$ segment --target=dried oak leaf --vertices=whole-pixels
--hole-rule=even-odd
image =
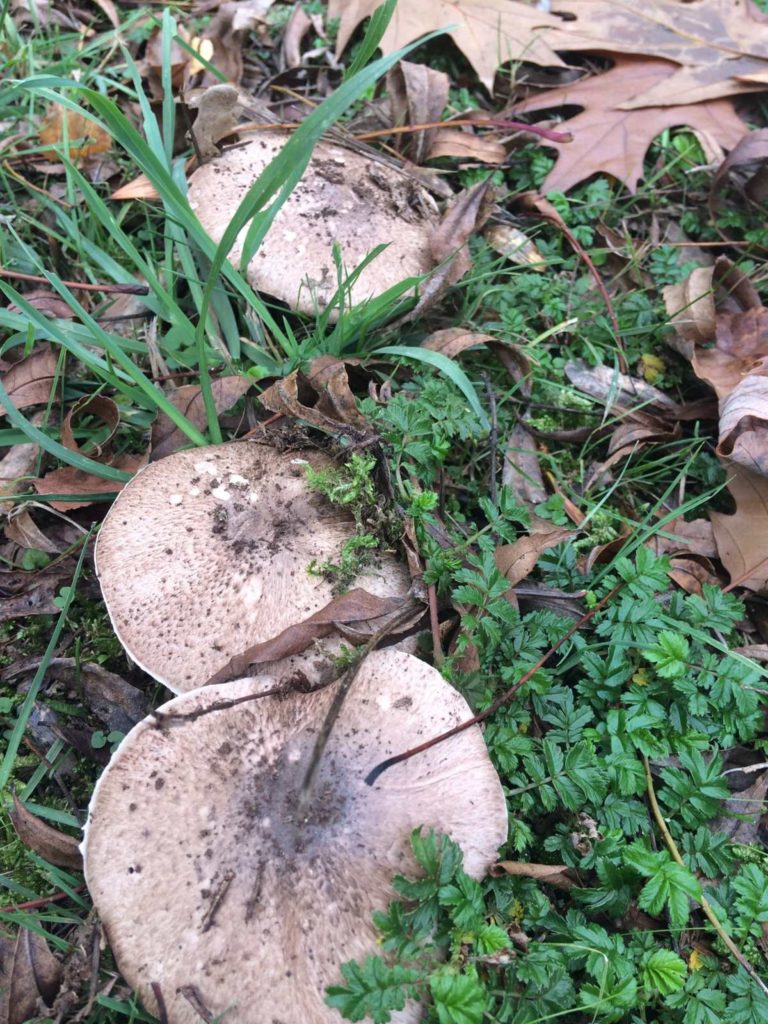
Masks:
[[[514,586],[527,577],[533,569],[543,551],[566,541],[574,536],[572,531],[565,529],[556,529],[546,533],[540,532],[521,537],[512,543],[498,547],[493,554],[497,568],[509,583]]]
[[[739,466],[725,462],[728,473],[728,489],[735,504],[736,513],[729,515],[717,512],[710,513],[719,558],[728,572],[732,583],[754,591],[764,591],[768,585],[768,494],[768,478]]]
[[[0,932],[0,1024],[24,1024],[29,1021],[39,1019],[40,1002],[49,1007],[53,1004],[61,983],[61,966],[49,949],[44,937],[25,928],[21,928],[13,934]]]
[[[678,65],[673,74],[660,81],[643,86],[622,101],[626,109],[655,106],[675,107],[764,89],[768,62],[768,19],[751,0],[647,0],[643,3],[634,3],[629,0],[556,0],[555,13],[571,17],[561,25],[567,42],[558,41],[559,49],[604,51],[666,59]]]
[[[495,71],[501,63],[523,60],[549,67],[567,66],[554,50],[567,48],[568,37],[561,20],[530,5],[509,0],[421,0],[417,3],[407,0],[398,4],[380,45],[385,56],[428,32],[454,27],[450,36],[464,54],[486,87],[492,89]],[[329,0],[328,18],[341,18],[337,42],[337,56],[341,54],[358,24],[380,6],[381,0]]]
[[[556,107],[580,106],[584,109],[558,127],[571,133],[572,141],[564,144],[541,139],[540,144],[555,149],[558,155],[556,164],[541,184],[541,192],[564,191],[593,174],[602,172],[614,177],[634,193],[643,174],[643,161],[648,148],[655,137],[666,128],[685,125],[698,131],[712,158],[722,159],[722,149],[733,148],[744,135],[745,125],[727,99],[691,104],[627,109],[624,103],[639,91],[646,90],[674,76],[675,66],[670,61],[629,56],[618,56],[614,67],[604,73],[586,78],[568,86],[531,97],[514,107],[514,114],[534,112]]]
[[[61,586],[72,578],[72,566],[60,563],[32,572],[17,570],[10,571],[0,570],[0,622],[31,615],[57,614],[61,609],[53,602]]]

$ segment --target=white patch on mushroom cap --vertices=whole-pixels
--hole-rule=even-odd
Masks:
[[[214,462],[208,461],[202,461],[195,463],[194,468],[197,473],[202,474],[210,475],[212,476],[216,474],[217,468]]]
[[[171,495],[168,499],[168,504],[175,506],[181,505],[183,501],[183,495],[176,493]]]
[[[222,486],[220,486],[212,489],[211,493],[213,497],[220,501],[229,501],[232,493]]]

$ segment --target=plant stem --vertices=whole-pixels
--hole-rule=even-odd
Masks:
[[[735,944],[715,914],[713,909],[706,897],[702,895],[698,901],[701,908],[719,937],[734,958],[757,984],[763,993],[768,996],[768,986],[762,980],[753,966]],[[659,806],[655,791],[649,762],[647,756],[642,757],[646,779],[648,799],[654,818],[672,858],[680,867],[687,867],[671,834]]]

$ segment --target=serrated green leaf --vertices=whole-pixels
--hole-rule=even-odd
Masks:
[[[646,989],[664,996],[668,995],[684,987],[687,975],[687,965],[677,954],[670,950],[660,949],[647,955],[643,960],[641,967],[642,984]]]

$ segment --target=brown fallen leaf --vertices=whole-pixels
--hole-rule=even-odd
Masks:
[[[753,373],[742,380],[721,402],[720,417],[720,435],[716,454],[722,458],[727,458],[733,463],[768,476],[768,377]],[[768,354],[761,369],[763,373],[768,373]]]
[[[495,223],[487,226],[482,235],[494,251],[505,256],[513,263],[526,266],[538,272],[546,271],[545,259],[525,233],[507,223]]]
[[[672,61],[678,66],[673,74],[658,83],[646,86],[624,101],[625,109],[692,104],[763,89],[765,83],[750,81],[750,76],[763,76],[768,69],[768,24],[762,12],[749,0],[690,0],[682,4],[674,0],[646,0],[642,5],[624,0],[556,0],[554,7],[557,14],[570,16],[562,25],[563,33],[571,43],[559,44],[561,49],[581,50],[643,55]]]
[[[683,282],[663,288],[665,305],[676,333],[667,338],[668,343],[689,360],[696,375],[712,386],[720,399],[726,398],[748,373],[760,372],[761,361],[768,357],[768,316],[754,287],[746,276],[725,257],[720,257],[713,266],[696,268]]]
[[[38,133],[39,140],[42,146],[47,147],[68,146],[68,158],[72,161],[80,161],[106,152],[112,147],[112,138],[106,130],[81,114],[56,104],[49,107]]]
[[[43,551],[49,554],[59,554],[65,547],[59,542],[50,538],[41,530],[32,517],[30,509],[22,505],[18,505],[11,512],[3,528],[7,538],[21,548],[27,550]]]
[[[676,556],[670,559],[670,568],[667,575],[681,588],[690,594],[702,595],[704,583],[713,586],[718,586],[720,582],[710,561],[706,558],[699,556],[690,556],[686,557]]]
[[[464,160],[492,165],[502,165],[507,157],[506,147],[499,141],[487,135],[479,135],[467,128],[454,128],[448,127],[436,129],[427,156],[429,160],[451,157],[456,157]]]
[[[158,200],[160,197],[155,187],[147,176],[142,173],[135,178],[113,191],[109,197],[111,200],[124,201],[135,199]]]
[[[293,9],[283,32],[281,43],[281,68],[292,68],[299,67],[302,63],[302,56],[301,45],[304,38],[313,26],[313,21],[304,8],[301,3],[297,3]]]
[[[583,110],[557,127],[572,134],[572,141],[564,144],[541,139],[539,144],[557,150],[557,162],[541,185],[540,192],[565,191],[591,175],[602,171],[618,180],[633,194],[642,176],[645,155],[654,138],[665,129],[685,125],[701,133],[702,141],[712,140],[709,150],[710,159],[722,159],[722,150],[734,147],[744,134],[745,126],[728,100],[717,100],[694,104],[663,106],[646,106],[641,109],[628,109],[622,106],[628,99],[674,76],[675,65],[665,60],[652,60],[645,57],[618,56],[614,67],[606,72],[585,78],[571,85],[530,98],[514,106],[514,115],[559,107],[580,106]]]
[[[23,1024],[40,1018],[38,1010],[39,1000],[47,1007],[52,1007],[61,983],[61,966],[50,950],[44,936],[25,928],[20,928],[14,933],[0,931],[0,1023],[5,1024]]]
[[[426,33],[452,27],[451,38],[463,52],[485,86],[492,91],[496,68],[505,62],[522,60],[548,67],[565,67],[564,63],[555,50],[568,48],[563,42],[568,38],[559,19],[530,5],[509,0],[422,0],[398,4],[380,45],[385,56]],[[380,5],[380,0],[329,0],[328,18],[340,18],[336,54],[340,57],[357,25]]]
[[[743,192],[747,199],[760,203],[765,197],[759,193],[757,180],[768,159],[768,129],[760,129],[747,132],[732,150],[717,170],[710,187],[710,210],[715,220],[718,212],[725,204],[725,199],[720,195],[733,170],[751,164],[757,164],[759,168],[744,184]]]
[[[197,155],[202,162],[212,158],[220,152],[219,142],[232,132],[237,122],[238,100],[239,92],[234,86],[227,84],[216,84],[208,87],[197,96],[194,105],[197,110],[197,115],[191,130]]]
[[[78,452],[82,451],[74,436],[74,425],[80,417],[90,417],[100,421],[107,430],[107,435],[96,445],[86,451],[89,457],[99,460],[109,448],[116,434],[120,419],[119,408],[113,400],[103,395],[92,395],[75,402],[67,412],[61,430],[61,442],[69,451]]]
[[[54,292],[44,289],[36,289],[24,293],[24,300],[32,306],[50,317],[62,319],[73,319],[75,314],[68,304]],[[8,306],[9,312],[22,312],[16,304],[12,303]]]
[[[728,837],[730,842],[750,845],[763,846],[763,823],[768,795],[768,772],[762,771],[751,785],[735,793],[723,803],[721,814],[710,822],[709,827],[713,832],[723,833]]]
[[[607,366],[590,367],[582,360],[574,359],[565,364],[564,371],[570,383],[579,390],[589,395],[609,408],[614,408],[630,412],[645,412],[675,418],[678,410],[678,405],[668,396],[642,379],[620,373]]]
[[[440,121],[449,96],[450,80],[448,75],[424,65],[401,60],[387,75],[386,83],[391,105],[393,124],[397,128],[407,125],[428,124]],[[429,155],[438,129],[427,129],[398,136],[402,143],[399,149],[405,157],[417,164],[422,164]]]
[[[493,865],[490,870],[491,877],[497,877],[510,876],[528,878],[563,889],[569,890],[580,885],[574,877],[574,870],[563,864],[550,865],[533,863],[509,861],[500,861]]]
[[[371,434],[371,429],[365,418],[359,411],[353,394],[350,388],[344,363],[337,362],[324,370],[321,382],[315,383],[300,371],[296,371],[267,388],[259,397],[259,402],[271,412],[285,414],[305,421],[326,432],[335,433],[344,428]]]
[[[308,618],[289,627],[271,639],[254,645],[238,656],[232,658],[227,665],[206,682],[206,686],[223,682],[248,674],[249,667],[275,661],[304,651],[316,640],[327,636],[334,631],[337,624],[361,626],[367,622],[389,616],[403,608],[411,599],[399,597],[378,597],[360,588],[355,588],[333,599],[323,608]]]
[[[8,571],[0,570],[0,622],[12,620],[23,616],[47,614],[58,614],[60,608],[53,602],[62,585],[72,580],[72,566],[57,564],[32,572],[18,570]]]
[[[49,500],[50,506],[58,511],[65,511],[86,506],[93,502],[82,497],[86,495],[111,495],[120,491],[125,483],[77,469],[73,466],[64,466],[47,473],[42,477],[32,481],[35,490],[42,496],[57,494],[73,496],[69,498]],[[135,454],[127,453],[108,460],[107,465],[133,475],[148,462],[147,454]]]
[[[533,569],[543,551],[566,541],[574,536],[572,531],[565,529],[555,529],[548,533],[536,533],[522,537],[510,544],[497,547],[494,553],[495,562],[499,571],[513,587],[527,577]]]
[[[224,75],[228,82],[238,85],[243,75],[243,48],[249,33],[264,24],[264,17],[275,0],[229,0],[219,5],[216,13],[202,33],[202,44],[210,42],[212,46],[212,55],[209,61]],[[203,80],[203,85],[213,84],[216,80],[206,71]]]
[[[46,344],[42,344],[35,347],[30,355],[11,365],[3,374],[3,384],[14,406],[19,410],[35,405],[42,405],[48,403],[56,378],[57,356],[52,347]],[[6,410],[0,406],[0,417],[6,416]]]
[[[763,591],[768,584],[768,478],[739,466],[725,462],[728,473],[728,489],[734,501],[736,511],[729,515],[717,512],[710,513],[718,555],[731,579],[731,585],[737,584],[753,591]]]
[[[188,445],[188,438],[170,419],[164,412],[160,411],[152,427],[150,449],[150,461],[156,461]],[[245,395],[253,384],[253,378],[242,375],[229,375],[212,380],[211,387],[216,411],[220,414],[228,411]],[[184,385],[171,394],[169,398],[173,405],[196,427],[201,430],[206,429],[207,417],[200,385]]]
[[[530,521],[529,530],[533,533],[548,533],[552,526],[551,521],[539,517],[534,511],[536,506],[545,502],[548,496],[539,462],[537,446],[534,439],[522,422],[518,421],[507,439],[502,470],[502,484],[509,489],[519,503],[529,509]]]
[[[0,498],[27,490],[25,479],[34,475],[39,455],[39,447],[33,443],[13,445],[0,460]],[[39,415],[39,413],[31,419],[35,422]]]
[[[11,822],[17,835],[24,845],[44,859],[55,866],[77,871],[82,870],[82,856],[80,852],[78,840],[56,829],[34,814],[13,794],[13,808],[8,812]]]

